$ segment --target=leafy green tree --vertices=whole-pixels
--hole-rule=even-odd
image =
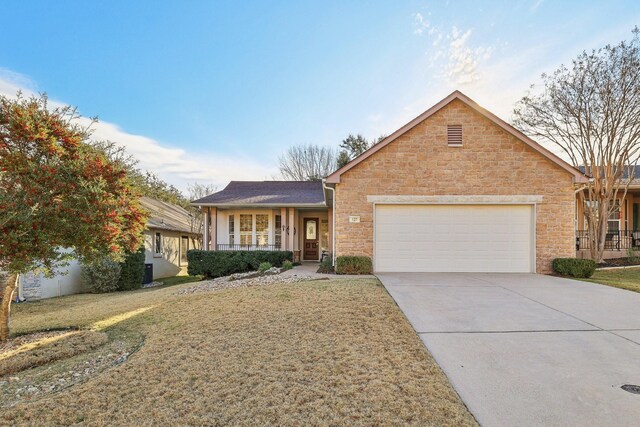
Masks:
[[[344,139],[340,145],[341,150],[338,155],[337,162],[337,167],[341,168],[352,160],[357,157],[376,144],[386,138],[383,134],[374,141],[367,141],[365,137],[360,134],[355,135],[349,134],[347,138]]]
[[[88,130],[76,124],[77,112],[69,107],[49,108],[46,96],[24,98],[19,95],[16,100],[0,96],[0,268],[11,275],[4,290],[0,307],[0,341],[6,341],[9,335],[10,305],[21,273],[36,270],[49,274],[68,263],[69,258],[80,257],[89,261],[108,254],[118,261],[126,251],[134,251],[142,245],[146,214],[139,204],[139,194],[133,185],[123,162],[111,160],[100,150],[87,143],[89,136]]]
[[[141,195],[181,206],[187,208],[189,205],[189,199],[184,196],[180,190],[160,178],[154,173],[138,168],[138,161],[128,154],[124,148],[111,141],[92,141],[91,144],[108,158],[121,164],[126,170],[133,185],[139,191]]]

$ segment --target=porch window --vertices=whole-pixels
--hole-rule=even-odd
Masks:
[[[322,219],[320,225],[320,242],[321,250],[324,251],[328,251],[329,248],[328,243],[328,233],[329,229],[328,224],[328,220],[327,220]]]
[[[616,200],[613,207],[611,212],[608,217],[608,232],[614,232],[616,233],[620,231],[620,204],[619,200]]]
[[[607,231],[610,233],[618,233],[620,230],[620,223],[621,211],[620,200],[616,200],[613,204],[611,213],[608,215],[607,222]],[[598,201],[585,201],[584,210],[585,210],[584,225],[585,223],[585,230],[587,226],[587,218],[586,211],[593,209],[596,214],[595,220],[597,220]]]
[[[235,235],[234,231],[235,227],[234,215],[229,215],[228,218],[228,222],[229,244],[234,246],[235,242]]]
[[[252,245],[253,221],[253,216],[250,214],[240,214],[240,245]]]
[[[275,215],[275,232],[274,236],[275,238],[274,243],[277,248],[281,248],[282,238],[282,226],[281,215]]]
[[[268,231],[269,215],[265,214],[256,214],[256,244],[259,246],[268,244]]]

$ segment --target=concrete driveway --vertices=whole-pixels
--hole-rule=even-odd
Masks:
[[[377,275],[404,313],[468,407],[483,426],[524,426],[528,425],[563,426],[640,426],[640,394],[632,394],[620,388],[626,384],[640,385],[640,294],[596,284],[532,274],[435,273],[386,273]]]

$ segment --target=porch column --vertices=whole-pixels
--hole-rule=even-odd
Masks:
[[[210,249],[209,242],[209,209],[210,208],[206,207],[202,209],[203,221],[203,243],[204,247],[203,248],[204,250],[208,250]]]
[[[217,234],[218,220],[217,209],[218,208],[214,207],[210,209],[212,214],[211,221],[212,229],[210,233],[211,235],[211,246],[212,250],[217,250]]]
[[[286,225],[287,223],[287,209],[285,208],[281,208],[281,213],[280,211],[281,219],[281,231],[280,229],[281,237],[281,245],[280,250],[285,251],[287,247]],[[283,233],[282,227],[285,231]]]
[[[289,232],[287,237],[288,243],[288,250],[293,251],[295,250],[294,230],[296,230],[295,217],[295,208],[289,208],[288,223],[288,228]]]

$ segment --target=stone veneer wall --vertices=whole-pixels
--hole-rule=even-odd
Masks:
[[[575,240],[574,229],[575,199],[572,175],[460,101],[454,101],[343,175],[340,184],[336,184],[336,255],[373,255],[373,204],[367,201],[367,195],[534,195],[543,197],[543,201],[536,206],[536,268],[539,273],[551,273],[551,262],[554,257],[575,257]],[[447,124],[463,125],[463,147],[448,147],[447,142]],[[360,223],[349,223],[349,215],[360,215]]]

